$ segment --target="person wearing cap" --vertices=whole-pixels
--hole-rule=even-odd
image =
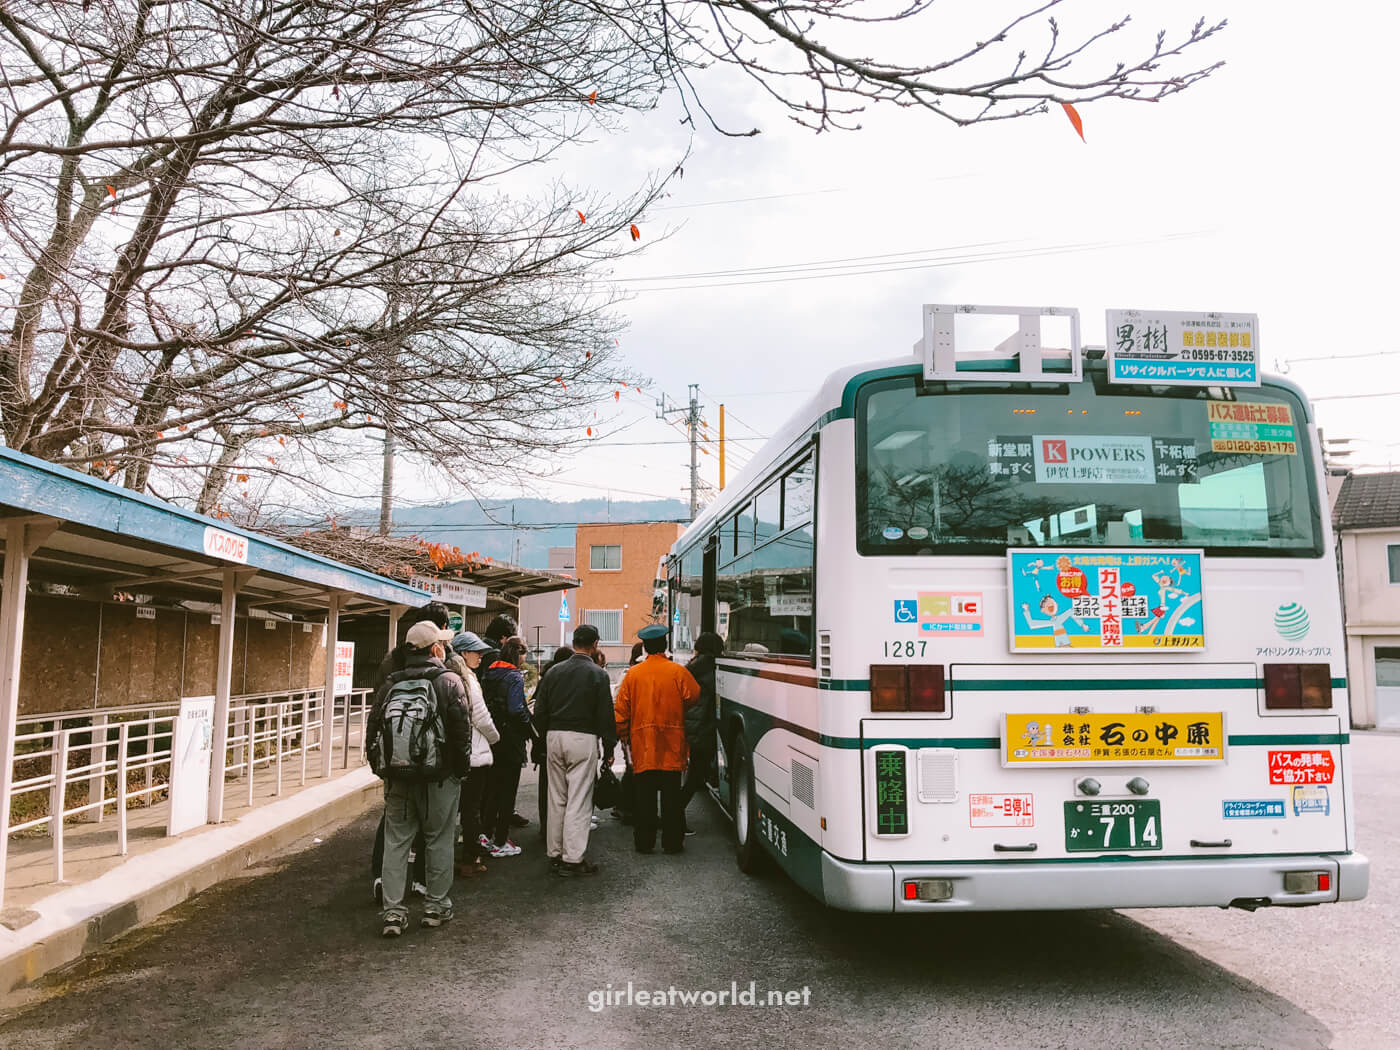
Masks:
[[[659,794],[662,849],[667,853],[683,853],[685,828],[681,778],[688,759],[684,712],[699,700],[701,689],[693,674],[665,656],[668,630],[663,624],[652,624],[637,632],[647,655],[642,662],[630,668],[618,688],[614,711],[618,737],[630,754],[635,783],[634,846],[639,853],[653,853],[657,831],[657,798]]]
[[[534,719],[537,730],[546,740],[549,800],[546,843],[551,872],[566,877],[597,874],[598,866],[585,857],[590,835],[600,738],[608,755],[615,745],[611,690],[608,674],[594,662],[600,633],[591,624],[581,624],[573,633],[574,656],[554,666],[542,680],[536,697]]]
[[[373,684],[376,694],[392,674],[403,670],[410,647],[406,641],[393,647],[379,664]],[[430,623],[449,636],[449,612],[445,604],[434,601],[411,613],[406,628],[423,621]],[[384,824],[381,818],[372,850],[371,867],[372,890],[376,904],[382,907],[382,866],[384,850]],[[421,836],[413,844],[413,876],[410,892],[420,896],[425,892],[425,848]],[[444,666],[460,676],[466,674],[466,666],[458,656],[449,649],[444,653]]]
[[[463,860],[456,870],[462,876],[481,874],[488,870],[482,859],[486,851],[480,840],[480,809],[482,795],[492,777],[493,745],[499,741],[500,735],[491,717],[475,672],[491,646],[474,633],[465,631],[455,634],[449,646],[465,663],[466,670],[463,679],[467,694],[472,736],[470,768],[461,783],[459,813],[463,844]]]
[[[379,690],[369,716],[366,735],[372,768],[380,770],[379,746],[387,704],[396,684],[411,679],[429,679],[442,730],[447,770],[440,781],[407,780],[385,773],[385,839],[382,878],[383,936],[399,937],[409,917],[404,901],[408,882],[409,854],[416,835],[421,832],[425,844],[426,888],[422,926],[433,929],[454,917],[450,892],[453,880],[453,858],[461,778],[469,771],[472,740],[464,682],[444,666],[445,643],[454,636],[427,619],[412,626],[407,633],[404,669],[391,674]]]

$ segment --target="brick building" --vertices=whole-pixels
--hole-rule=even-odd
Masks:
[[[576,574],[581,586],[570,595],[573,616],[569,628],[588,621],[599,629],[610,663],[626,663],[638,630],[650,623],[665,621],[664,590],[658,590],[657,581],[665,575],[658,567],[686,526],[676,522],[650,522],[646,523],[608,523],[579,525],[576,535]]]

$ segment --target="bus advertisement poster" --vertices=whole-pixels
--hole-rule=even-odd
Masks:
[[[1002,716],[1002,765],[1006,767],[1033,765],[1134,764],[1138,765],[1223,764],[1226,758],[1226,739],[1223,712],[1095,713],[1070,715],[1049,713],[1007,713]]]
[[[1203,650],[1205,637],[1202,602],[1202,552],[1181,550],[1062,550],[1036,549],[1008,551],[1011,651],[1120,651],[1126,648],[1188,651]]]
[[[1260,355],[1257,314],[1128,310],[1108,310],[1106,316],[1109,381],[1113,383],[1150,383],[1156,385],[1198,385],[1261,386]]]

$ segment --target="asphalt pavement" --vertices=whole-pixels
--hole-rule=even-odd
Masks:
[[[1203,957],[1130,917],[1111,912],[943,916],[921,919],[845,914],[824,909],[780,875],[746,878],[734,866],[724,815],[706,798],[692,804],[691,822],[698,830],[681,857],[632,853],[628,829],[606,818],[590,852],[604,867],[597,878],[564,880],[548,874],[535,828],[521,832],[522,856],[493,861],[488,875],[457,882],[457,919],[437,931],[412,928],[401,940],[382,940],[366,872],[375,822],[373,814],[249,877],[207,892],[46,983],[0,1020],[0,1048],[287,1048],[779,1047],[870,1046],[1047,1048],[1328,1047],[1330,1029],[1294,1002]],[[796,1005],[702,1005],[737,986],[747,999],[751,981],[758,1000],[775,990]],[[666,992],[666,1006],[638,1005],[640,990]],[[610,1005],[631,983],[633,1005]],[[534,794],[522,791],[521,812],[534,813]],[[681,993],[696,993],[701,1001],[681,1006]]]

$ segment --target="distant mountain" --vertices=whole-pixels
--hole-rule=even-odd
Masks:
[[[513,562],[529,568],[547,568],[549,547],[573,546],[578,523],[662,521],[689,521],[689,504],[683,500],[615,501],[600,498],[565,502],[537,499],[522,499],[487,504],[485,508],[469,501],[396,509],[394,515],[395,533],[412,534],[486,555],[498,561]]]

